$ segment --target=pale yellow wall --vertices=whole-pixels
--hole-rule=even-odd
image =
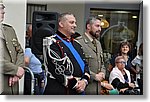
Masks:
[[[74,14],[75,14],[77,21],[77,26],[78,26],[76,31],[82,34],[83,33],[84,33],[85,26],[85,22],[86,20],[84,19],[88,18],[85,16],[88,16],[84,13],[87,13],[84,11],[87,11],[85,7],[85,3],[96,3],[100,4],[104,2],[107,3],[117,3],[117,2],[121,3],[125,2],[128,3],[139,2],[143,0],[27,0],[28,3],[37,4],[47,4],[47,8],[49,12],[56,12],[61,13],[66,12],[70,12]]]
[[[25,36],[25,32],[26,20],[25,22],[26,18],[26,0],[3,0],[4,3],[6,7],[5,10],[6,14],[5,12],[5,17],[4,22],[13,26],[15,30],[19,40],[23,48],[24,48],[24,44],[25,38],[24,40]]]

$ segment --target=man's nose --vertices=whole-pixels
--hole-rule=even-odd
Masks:
[[[75,29],[77,26],[77,24],[75,22],[74,25]]]
[[[99,26],[99,30],[101,31],[101,26]]]

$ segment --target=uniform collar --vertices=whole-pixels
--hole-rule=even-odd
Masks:
[[[60,36],[63,40],[70,42],[71,42],[75,39],[71,37],[71,39],[69,39],[64,35],[66,34],[64,34],[59,31],[57,31],[56,34]]]
[[[92,42],[93,40],[94,39],[85,32],[85,34],[90,41]]]

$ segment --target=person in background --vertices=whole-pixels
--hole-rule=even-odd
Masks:
[[[91,77],[89,83],[89,84],[86,89],[85,93],[88,95],[95,95],[100,94],[101,89],[101,85],[110,89],[114,88],[110,84],[103,82],[100,82],[105,79],[105,71],[103,60],[103,53],[100,41],[98,40],[100,36],[101,28],[101,20],[97,17],[91,17],[87,19],[86,24],[86,30],[84,34],[83,35],[76,38],[82,46],[83,51],[85,55],[86,60],[88,63],[90,70]]]
[[[42,68],[42,64],[40,60],[35,56],[36,55],[32,53],[31,45],[32,29],[32,24],[30,24],[27,29],[26,40],[26,45],[24,58],[25,64],[26,67],[30,68],[33,73],[35,79],[33,80],[35,80],[34,89],[34,94],[37,95],[42,95],[44,91],[45,77],[44,72]],[[26,80],[24,90],[26,91],[23,93],[29,95],[32,89],[31,88],[31,84],[28,83],[31,83],[31,78],[29,73],[25,73],[25,82]]]
[[[115,58],[118,56],[123,56],[125,60],[126,64],[125,62],[125,68],[130,71],[131,75],[131,78],[133,82],[134,80],[134,74],[138,73],[132,65],[131,62],[132,61],[130,56],[129,55],[131,50],[131,46],[129,42],[125,41],[126,42],[122,42],[119,47],[119,50],[118,51],[120,52],[114,55],[113,56],[111,60],[110,59],[110,64],[108,68],[108,69],[110,73],[113,68],[114,66],[115,68]]]
[[[42,63],[38,59],[32,52],[31,48],[27,47],[25,50],[25,57],[24,55],[25,67],[26,65],[29,69],[30,68],[34,75],[35,80],[34,89],[34,94],[37,95],[41,95],[43,94],[44,86],[44,74],[42,70]],[[30,92],[31,88],[30,90],[31,85],[30,87],[31,84],[27,83],[24,85],[26,85],[25,88],[25,92],[26,90],[25,94],[29,94],[28,93],[30,94],[31,90]],[[28,75],[27,73],[26,75]]]
[[[20,94],[19,91],[19,79],[21,79],[24,74],[24,53],[22,48],[19,42],[18,41],[15,31],[12,26],[2,23],[3,19],[4,21],[4,16],[5,12],[4,10],[5,6],[4,6],[2,1],[0,1],[0,15],[1,29],[0,38],[2,42],[3,46],[4,47],[0,50],[3,50],[3,56],[1,60],[2,65],[1,65],[3,76],[3,90],[2,94],[5,95],[16,95]]]
[[[32,24],[29,24],[27,28],[26,35],[26,46],[30,47],[31,46],[31,42],[32,32]]]
[[[117,56],[115,59],[115,66],[110,73],[109,79],[109,83],[113,85],[113,87],[117,89],[121,95],[122,94],[128,95],[131,94],[137,94],[139,93],[134,93],[132,89],[136,88],[135,87],[135,84],[131,82],[130,72],[125,68],[125,64],[126,62],[123,56]]]
[[[140,93],[142,96],[143,92],[143,43],[141,43],[139,47],[138,53],[136,57],[131,61],[133,62],[131,62],[134,67],[136,67],[136,69],[138,72],[136,75],[136,80],[139,86],[140,90]]]
[[[50,39],[52,39],[52,42],[49,47],[48,45],[46,56],[47,54],[47,63],[48,71],[47,84],[45,89],[44,94],[49,95],[47,94],[56,95],[63,95],[67,94],[72,95],[80,95],[84,94],[84,91],[87,85],[90,78],[88,65],[86,64],[84,56],[83,51],[81,48],[81,45],[71,36],[75,34],[75,30],[77,26],[76,23],[76,19],[74,15],[70,13],[63,13],[59,15],[58,20],[58,30],[55,35],[51,36]]]

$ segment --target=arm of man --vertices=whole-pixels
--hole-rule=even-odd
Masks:
[[[103,81],[101,80],[105,79],[105,74],[102,72],[97,73],[97,74],[91,71],[90,70],[91,78],[92,79],[98,81]]]
[[[4,62],[3,67],[3,73],[6,74],[13,76],[18,75],[16,76],[22,77],[22,76],[24,73],[24,71],[22,67],[24,66],[24,55],[22,47],[21,47],[16,35],[15,31],[12,26],[6,25],[4,25],[4,34],[6,39],[7,45],[7,49],[12,50],[11,52],[13,52],[9,55],[5,56],[5,57],[2,62],[3,64]],[[9,61],[12,60],[14,61]],[[23,73],[20,73],[21,72]]]

